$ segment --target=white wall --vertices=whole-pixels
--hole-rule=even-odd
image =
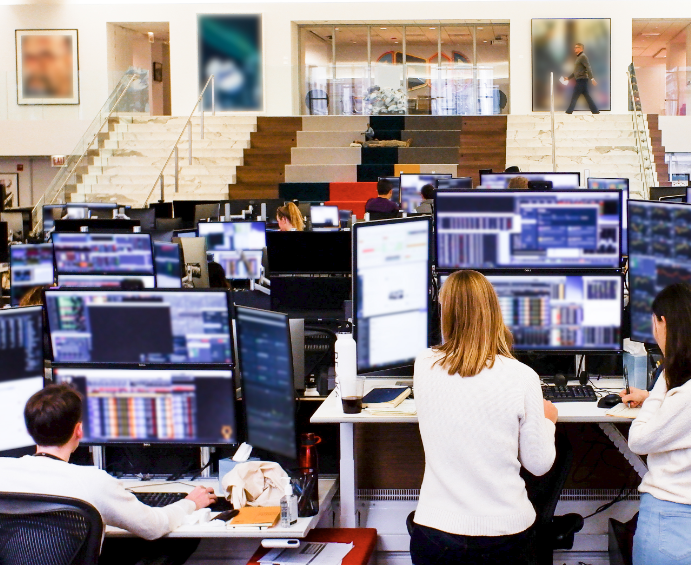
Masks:
[[[51,167],[50,158],[42,157],[28,157],[0,157],[0,173],[18,173],[19,195],[19,203],[15,202],[14,206],[18,205],[24,207],[33,206],[43,193],[55,176],[59,169]],[[17,171],[17,165],[23,165],[23,171]]]
[[[510,22],[511,111],[516,114],[530,114],[532,104],[531,81],[531,18],[603,17],[612,19],[612,113],[622,113],[627,111],[627,83],[625,71],[632,58],[632,18],[691,18],[691,2],[608,1],[557,2],[500,0],[491,2],[425,2],[301,3],[156,4],[82,5],[84,4],[0,6],[0,75],[5,81],[0,86],[0,128],[8,129],[2,120],[61,119],[91,121],[108,94],[106,24],[110,22],[135,21],[145,22],[166,21],[170,26],[172,113],[177,116],[188,113],[197,95],[197,13],[258,13],[263,15],[264,92],[265,102],[264,113],[271,115],[291,115],[297,106],[298,75],[291,66],[298,58],[294,22],[388,22],[394,18],[398,21],[453,21],[499,19]],[[71,28],[79,29],[82,105],[75,107],[17,107],[13,83],[15,70],[14,29]],[[32,146],[32,151],[23,154],[50,154],[41,138],[26,140],[25,129],[10,130],[8,145]],[[75,124],[81,133],[84,128]]]
[[[666,68],[665,61],[651,57],[634,57],[634,64],[636,68],[636,76],[638,83],[641,99],[643,112],[655,114],[664,114],[665,110],[666,84]]]

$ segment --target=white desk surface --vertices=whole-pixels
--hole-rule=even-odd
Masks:
[[[351,415],[343,414],[341,403],[334,390],[313,415],[310,422],[314,424],[337,423],[341,424],[356,423],[418,423],[418,416],[371,415],[365,410],[359,414]],[[586,422],[595,423],[630,423],[631,419],[606,416],[607,409],[597,407],[597,402],[560,402],[555,404],[559,412],[559,422],[566,423]],[[411,377],[388,378],[368,377],[365,384],[365,394],[374,387],[392,386],[399,381],[410,381]],[[592,380],[595,387],[605,389],[618,394],[624,387],[623,378]]]
[[[165,537],[170,538],[254,538],[258,539],[275,538],[304,538],[317,525],[324,513],[330,508],[332,500],[337,490],[338,481],[334,476],[319,478],[319,512],[316,516],[309,518],[299,518],[296,524],[289,528],[282,528],[278,525],[269,529],[253,531],[241,531],[204,524],[188,525],[183,525]],[[212,478],[166,483],[157,481],[145,482],[137,480],[123,480],[124,487],[139,492],[188,492],[197,486],[204,486],[213,487],[218,494],[219,483],[217,477]],[[106,537],[134,537],[131,533],[119,528],[106,526]],[[218,514],[212,512],[212,517]]]

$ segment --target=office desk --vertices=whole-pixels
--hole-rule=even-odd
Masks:
[[[288,528],[281,528],[280,525],[265,530],[249,531],[240,531],[212,526],[208,524],[183,525],[165,537],[172,538],[252,538],[260,539],[273,538],[304,538],[318,523],[324,514],[330,507],[338,486],[338,480],[334,477],[321,477],[319,481],[319,513],[315,516],[308,518],[299,518],[296,524]],[[170,482],[168,483],[153,481],[149,483],[137,480],[122,480],[125,488],[142,492],[189,492],[198,486],[204,486],[213,487],[218,495],[219,482],[216,477],[191,481]],[[106,537],[135,537],[131,533],[116,527],[106,526]]]
[[[327,424],[331,423],[340,425],[340,527],[349,528],[356,527],[356,511],[357,493],[356,460],[354,436],[354,425],[367,423],[372,424],[418,424],[417,416],[372,415],[365,411],[354,415],[343,414],[340,398],[334,390],[313,415],[310,422],[314,424]],[[559,411],[559,423],[597,423],[604,432],[641,477],[647,472],[647,468],[639,456],[632,453],[628,447],[627,440],[614,424],[630,423],[631,419],[606,416],[607,409],[598,408],[595,402],[565,402],[556,404]],[[394,386],[397,381],[410,380],[410,377],[390,378],[368,377],[365,386],[365,394],[374,387]],[[624,386],[623,379],[612,378],[595,381],[595,387],[618,393]]]

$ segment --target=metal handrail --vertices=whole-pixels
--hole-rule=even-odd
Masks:
[[[632,106],[631,104],[632,120],[636,141],[637,150],[639,155],[639,167],[643,184],[643,198],[649,198],[650,191],[650,187],[654,185],[654,175],[652,163],[652,151],[648,144],[649,136],[645,135],[645,142],[644,142],[642,130],[646,128],[645,119],[642,113],[639,109],[634,90],[631,72],[627,70],[627,75]],[[648,153],[647,162],[646,161],[646,152]],[[639,124],[639,117],[642,123],[643,124]]]
[[[77,160],[56,191],[48,204],[53,204],[58,196],[63,192],[68,181],[72,176],[93,144],[98,138],[98,136],[113,114],[132,83],[139,75],[138,73],[132,73],[132,75],[124,88],[113,105],[107,116],[102,120],[100,125],[89,142],[83,150]],[[41,196],[32,210],[32,219],[34,219],[34,228],[31,235],[36,236],[43,230],[43,222],[42,215],[37,213],[46,202],[46,197],[47,191]]]
[[[178,192],[179,180],[178,151],[178,145],[189,125],[189,164],[192,165],[192,134],[191,121],[197,108],[202,100],[210,83],[211,85],[211,96],[212,116],[215,116],[215,87],[214,89],[215,76],[211,75],[208,79],[201,92],[173,147],[143,204],[143,208],[147,206],[156,187],[160,184],[161,197],[159,201],[164,202],[164,172],[174,154],[175,156],[175,192]],[[200,108],[201,126],[201,139],[204,139],[204,109],[202,104]]]
[[[550,92],[551,98],[551,105],[550,109],[551,119],[551,130],[552,152],[552,162],[553,172],[557,172],[556,157],[556,152],[555,129],[555,115],[554,92],[554,74],[555,73],[551,72]]]

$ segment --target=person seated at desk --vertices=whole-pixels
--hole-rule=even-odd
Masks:
[[[298,207],[293,202],[289,202],[277,209],[277,220],[280,231],[304,231],[304,220]]]
[[[208,270],[209,288],[214,289],[223,289],[228,290],[232,288],[227,278],[224,269],[219,263],[212,261],[208,262]]]
[[[393,185],[388,179],[380,179],[377,184],[377,189],[378,197],[369,199],[366,203],[365,210],[368,214],[372,212],[379,213],[396,213],[400,210],[398,204],[392,200],[393,194]]]
[[[529,189],[529,182],[528,178],[521,176],[510,178],[507,189]]]
[[[423,200],[416,208],[416,213],[427,214],[432,214],[434,209],[434,199],[435,187],[431,184],[426,184],[421,188],[420,192]]]
[[[648,470],[639,488],[641,494],[639,515],[633,545],[633,565],[661,565],[691,562],[691,284],[677,283],[669,286],[659,293],[652,305],[653,335],[662,352],[664,370],[650,393],[633,388],[630,394],[622,393],[623,401],[642,406],[629,431],[629,447],[634,453],[647,456]]]
[[[171,532],[181,525],[185,516],[214,502],[216,498],[212,488],[196,487],[185,499],[161,508],[150,507],[138,501],[134,494],[126,490],[121,482],[104,471],[91,467],[69,464],[70,456],[77,448],[83,436],[81,395],[69,385],[50,385],[33,395],[26,404],[24,413],[27,430],[38,446],[35,455],[18,458],[0,458],[1,491],[9,492],[42,494],[75,498],[88,502],[98,510],[105,524],[124,529],[146,540],[155,540]],[[162,540],[148,546],[144,540],[110,539],[103,545],[100,563],[124,565],[137,562],[141,556],[155,550],[161,564],[183,564],[196,548],[200,540]]]
[[[531,565],[536,563],[532,527],[537,515],[528,497],[525,484],[519,473],[522,465],[532,474],[540,476],[549,471],[555,459],[555,428],[557,409],[543,398],[539,376],[532,369],[513,358],[511,353],[512,337],[504,322],[496,293],[487,279],[477,271],[465,270],[450,275],[439,292],[443,344],[425,351],[416,358],[414,373],[415,400],[426,463],[410,546],[413,565],[464,563]]]

